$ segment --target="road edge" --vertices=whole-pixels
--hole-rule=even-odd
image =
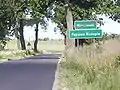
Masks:
[[[60,58],[57,64],[57,68],[55,72],[55,80],[54,81],[52,90],[58,90],[59,82],[59,74],[60,66],[61,58]]]

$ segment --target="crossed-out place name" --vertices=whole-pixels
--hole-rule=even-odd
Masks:
[[[95,32],[86,32],[84,33],[73,33],[70,35],[75,36],[100,36],[102,34],[98,32],[93,33]]]
[[[94,27],[94,24],[85,25],[81,25],[77,24],[77,27]]]

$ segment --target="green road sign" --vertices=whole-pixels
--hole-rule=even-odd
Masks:
[[[93,29],[97,28],[97,23],[93,20],[82,20],[80,21],[75,21],[74,24],[74,28],[77,29]]]
[[[102,38],[102,30],[98,29],[94,29],[90,30],[92,29],[87,30],[83,30],[79,29],[81,30],[72,30],[68,31],[69,35],[69,38],[74,39],[89,39],[98,38]]]

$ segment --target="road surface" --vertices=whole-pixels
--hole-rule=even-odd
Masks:
[[[57,68],[57,64],[59,60],[60,55],[58,54],[54,55],[56,54],[47,55],[48,54],[44,55],[39,55],[32,57],[24,59],[13,61],[2,63],[0,63],[0,90],[52,90],[54,81],[55,79],[55,73]]]

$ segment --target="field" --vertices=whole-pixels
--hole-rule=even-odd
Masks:
[[[52,41],[39,41],[38,44],[38,50],[39,50],[42,51],[40,50],[53,53],[58,53],[63,51],[64,49],[64,45],[63,41],[54,40]],[[15,40],[10,40],[12,41],[8,42],[7,47],[6,45],[5,49],[12,50],[18,50],[17,45],[17,41]],[[31,46],[30,49],[33,48],[33,43],[31,40],[30,44],[31,42]],[[28,49],[27,44],[28,42],[26,40],[26,46]]]
[[[0,52],[0,62],[4,62],[10,60],[14,60],[27,57],[38,54],[52,54],[57,53],[55,54],[59,53],[57,54],[62,54],[62,53],[64,50],[64,46],[63,41],[54,40],[50,41],[39,41],[38,46],[39,53],[32,52],[34,51],[32,50],[31,52],[31,50],[33,47],[33,43],[31,40],[30,44],[31,42],[31,47],[27,47],[27,43],[28,43],[26,40],[26,44],[27,50],[21,51],[22,50],[18,50],[17,45],[17,41],[16,40],[12,40],[8,42],[5,48],[5,50],[1,51]],[[30,52],[27,51],[30,50]]]

